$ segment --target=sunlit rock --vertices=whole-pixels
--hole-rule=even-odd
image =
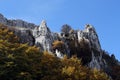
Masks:
[[[43,20],[40,25],[40,26],[35,28],[33,31],[33,35],[35,38],[35,44],[41,47],[43,49],[41,50],[49,51],[50,52],[52,47],[53,37],[51,32],[49,28],[48,28],[46,23],[45,20]]]

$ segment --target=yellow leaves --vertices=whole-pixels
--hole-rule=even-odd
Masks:
[[[12,54],[8,54],[8,56],[6,57],[13,59],[14,59],[14,55]]]
[[[68,75],[68,76],[75,75],[73,74],[75,71],[75,67],[70,66],[66,67],[66,66],[62,69],[62,73],[64,73]]]
[[[20,80],[33,80],[31,78],[31,74],[29,72],[25,72],[24,71],[20,72],[18,76],[17,76],[19,80],[20,77]]]
[[[68,58],[65,56],[61,61],[63,62],[61,63],[65,66],[62,68],[62,74],[67,75],[68,75],[71,80],[84,80],[86,77],[86,68],[84,68],[81,64],[81,60],[80,60],[76,57]]]
[[[13,32],[8,32],[9,35],[13,35]]]
[[[43,53],[42,58],[42,62],[45,63],[49,63],[46,65],[49,65],[54,64],[55,56],[54,55],[49,53],[46,51],[44,52]]]
[[[38,53],[40,51],[39,48],[38,48],[35,46],[30,46],[24,51],[27,53]]]
[[[40,78],[40,80],[108,80],[108,78],[106,74],[102,72],[97,70],[97,69],[92,70],[87,68],[81,64],[81,60],[76,57],[73,57],[69,58],[65,55],[63,59],[60,59],[54,56],[53,53],[50,53],[46,51],[41,53],[43,53],[44,54],[40,54],[40,49],[35,46],[28,46],[28,44],[21,44],[15,41],[18,40],[17,36],[15,36],[13,32],[10,31],[6,28],[2,28],[0,27],[0,64],[0,78],[2,77],[1,73],[5,75],[5,79],[6,77],[10,79],[12,78],[12,80],[16,79],[16,77],[21,80],[36,80]],[[58,48],[62,50],[64,49],[64,42],[60,41],[54,41],[53,43],[53,47],[54,49]],[[12,77],[8,75],[8,73],[12,75]],[[7,80],[6,78],[5,80]]]
[[[8,29],[6,28],[4,29],[0,29],[0,37],[1,39],[5,39],[5,38],[8,33]]]
[[[16,48],[16,50],[20,51],[18,50],[22,51],[25,51],[27,49],[28,45],[29,44],[18,44]]]
[[[3,28],[1,32],[3,33],[0,33],[4,35],[7,34],[9,30],[7,29],[9,28],[5,28],[4,30]]]
[[[17,48],[11,48],[12,52],[13,51]]]
[[[53,55],[54,54],[47,51],[44,51],[43,54],[44,56],[52,58],[52,57],[56,57]]]
[[[0,25],[0,39],[4,40],[8,40],[6,41],[14,43],[18,42],[18,40],[19,40],[17,36],[15,36],[13,32],[9,30],[6,26],[2,25],[1,27]]]
[[[81,60],[76,57],[67,58],[65,55],[63,59],[61,59],[61,60],[63,64],[63,65],[72,66],[74,65],[77,69],[77,67],[80,68],[81,66]]]
[[[21,72],[20,75],[26,75],[26,72]]]
[[[59,41],[57,40],[53,42],[53,49],[60,48],[62,48],[64,44],[64,42],[63,41]]]
[[[61,60],[63,61],[68,59],[67,55],[64,55],[62,59]]]
[[[59,44],[57,45],[65,44],[61,41],[55,40],[57,41],[54,41],[53,45],[55,44]]]
[[[9,67],[15,63],[13,62],[6,62],[6,66]]]
[[[21,77],[22,76],[26,76],[30,74],[27,72],[20,72]]]
[[[81,65],[81,60],[76,57],[71,57],[73,58],[70,58],[72,62],[73,60],[73,62],[78,64]]]
[[[104,73],[96,69],[92,69],[94,70],[88,68],[84,66],[82,66],[81,61],[81,60],[76,57],[69,58],[65,57],[61,60],[63,65],[62,70],[62,74],[66,76],[66,75],[69,76],[67,79],[70,78],[68,79],[75,80],[89,80],[87,79],[92,80],[109,80],[107,75]]]
[[[107,74],[101,71],[96,69],[95,67],[94,69],[91,69],[90,73],[91,72],[89,76],[90,76],[90,80],[94,80],[92,79],[97,80],[101,80],[99,79],[104,80],[109,80],[109,78]]]

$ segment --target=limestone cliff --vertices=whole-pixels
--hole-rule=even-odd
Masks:
[[[46,21],[44,19],[39,26],[37,26],[34,24],[30,23],[20,20],[9,20],[2,15],[0,13],[0,23],[10,26],[14,26],[14,32],[19,38],[20,36],[20,42],[23,43],[29,43],[29,45],[35,45],[39,47],[41,51],[47,51],[51,53],[56,54],[57,57],[62,58],[65,53],[68,57],[75,55],[79,58],[82,59],[83,64],[92,68],[102,69],[105,70],[109,71],[109,66],[115,65],[119,63],[113,56],[109,56],[108,53],[103,50],[102,50],[97,33],[95,29],[92,25],[88,24],[86,25],[84,30],[74,30],[74,29],[67,33],[67,35],[64,33],[55,33],[51,32],[51,31],[47,25]],[[55,41],[60,41],[64,42],[64,47],[60,49],[57,48],[53,49],[53,42]]]
[[[41,47],[41,50],[48,51],[50,52],[52,49],[51,50],[52,46],[53,38],[52,34],[50,30],[47,26],[46,22],[43,20],[40,25],[40,26],[35,28],[33,31],[33,35],[35,38],[35,44],[39,47]]]
[[[1,14],[0,15],[0,23],[10,26],[14,26],[26,28],[32,29],[38,26],[34,24],[33,23],[29,23],[25,21],[19,19],[13,20],[15,19],[12,20],[8,19]]]

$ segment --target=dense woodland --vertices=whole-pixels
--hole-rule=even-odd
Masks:
[[[27,44],[21,44],[18,37],[15,35],[14,34],[11,29],[4,25],[0,24],[0,80],[109,80],[110,78],[105,72],[95,69],[91,69],[83,65],[82,61],[75,56],[73,56],[70,58],[68,58],[65,54],[63,59],[58,58],[53,54],[49,53],[46,51],[42,52],[38,47],[34,46],[30,46],[26,43]],[[114,80],[120,80],[120,66],[116,66],[112,68],[112,72],[111,75],[113,79]],[[60,50],[62,48],[64,43],[59,41],[57,41],[53,43],[53,48],[59,47]]]

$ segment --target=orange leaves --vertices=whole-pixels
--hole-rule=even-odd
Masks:
[[[45,52],[47,51],[43,52],[40,53],[40,49],[35,46],[30,46],[27,44],[20,44],[18,41],[17,35],[16,37],[13,32],[9,31],[8,29],[4,27],[4,28],[0,26],[0,79],[8,80],[9,79],[14,80],[18,79],[19,80],[108,80],[107,75],[104,73],[97,70],[93,70],[89,69],[81,64],[81,60],[76,57],[67,58],[65,55],[63,59],[60,59],[54,56],[53,53]],[[54,41],[53,44],[53,49],[58,49],[63,50],[64,48],[64,42],[60,41]],[[73,46],[73,43],[71,43],[71,46]]]
[[[64,44],[64,42],[56,40],[56,41],[53,42],[53,49],[58,48],[62,48]]]
[[[67,58],[66,56],[61,60],[64,65],[71,66],[75,66],[76,67],[81,66],[81,59],[80,61],[77,57]]]
[[[69,67],[64,67],[62,70],[63,75],[64,74],[68,74],[66,75],[71,76],[75,71],[75,67],[67,66]]]
[[[13,32],[9,30],[6,26],[2,25],[0,25],[0,39],[3,40],[7,40],[9,42],[15,43],[19,41],[18,37],[16,35],[15,36]]]
[[[35,46],[30,46],[24,51],[29,54],[29,53],[34,54],[41,52],[40,51],[40,49]]]
[[[67,58],[65,57],[61,60],[63,65],[62,72],[62,73],[64,76],[68,76],[67,79],[76,80],[84,80],[86,78],[87,68],[83,66],[82,66],[81,62],[82,61],[77,58],[78,57]]]
[[[76,57],[69,58],[65,57],[61,60],[63,66],[62,69],[62,73],[64,77],[65,75],[65,79],[76,80],[109,80],[108,76],[106,76],[108,75],[103,72],[96,69],[90,69],[86,67],[81,64],[81,60],[80,60]]]
[[[96,68],[92,69],[91,70],[89,76],[90,80],[110,80],[107,74],[101,71],[96,69]]]

